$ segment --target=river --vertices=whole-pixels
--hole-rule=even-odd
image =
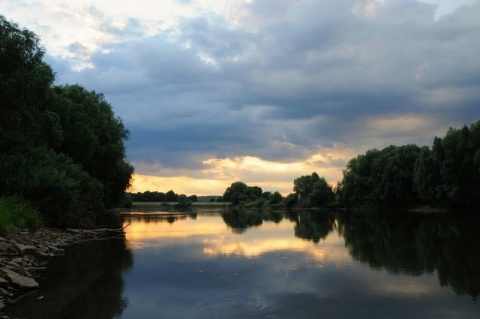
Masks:
[[[51,260],[41,284],[41,289],[7,311],[7,315],[30,319],[70,319],[207,318],[480,318],[480,248],[479,231],[480,219],[466,215],[398,213],[332,213],[316,211],[292,212],[228,211],[211,211],[205,209],[192,212],[131,212],[124,214],[125,239],[96,240],[69,247],[65,255]]]

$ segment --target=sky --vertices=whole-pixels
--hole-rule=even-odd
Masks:
[[[0,0],[0,14],[37,34],[46,51],[45,59],[55,71],[57,84],[77,84],[103,94],[131,133],[126,145],[128,161],[136,168],[130,192],[174,190],[177,194],[221,195],[232,182],[241,181],[250,186],[259,186],[265,191],[278,191],[285,195],[292,192],[294,178],[316,172],[334,186],[341,176],[349,160],[369,149],[404,144],[431,145],[435,136],[443,137],[450,127],[458,128],[480,120],[480,0],[192,0],[132,1]]]

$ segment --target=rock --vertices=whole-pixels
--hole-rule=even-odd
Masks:
[[[50,251],[49,250],[48,247],[44,246],[38,246],[38,247],[35,251],[35,253],[46,254]]]
[[[0,310],[2,310],[6,307],[5,306],[3,302],[0,302]]]
[[[54,247],[50,247],[50,251],[56,256],[59,256],[64,254],[65,250],[60,248]]]
[[[23,276],[11,270],[5,269],[3,269],[3,271],[6,275],[7,279],[15,286],[16,286],[21,289],[35,289],[39,287],[39,285],[34,279]]]
[[[14,245],[18,252],[22,255],[31,254],[35,253],[36,249],[36,247],[32,245],[17,244],[15,245]]]
[[[7,287],[9,286],[9,282],[6,280],[0,277],[0,287]]]
[[[11,261],[14,263],[18,265],[22,265],[23,263],[23,258],[19,257],[15,258]]]
[[[10,252],[15,250],[12,244],[5,241],[0,241],[0,252]]]
[[[14,234],[10,234],[9,236],[10,240],[15,242],[16,243],[24,244],[25,245],[29,245],[30,243],[27,238],[28,237],[24,235]]]

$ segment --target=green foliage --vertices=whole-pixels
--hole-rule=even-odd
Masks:
[[[19,196],[31,202],[44,216],[47,223],[59,226],[72,225],[89,225],[95,221],[95,211],[120,205],[124,197],[124,191],[129,186],[133,168],[125,159],[124,142],[129,135],[119,118],[115,117],[110,105],[105,101],[103,95],[87,91],[78,85],[53,87],[54,75],[50,67],[42,60],[44,53],[36,36],[30,31],[22,29],[0,17],[0,196]]]
[[[0,187],[2,194],[12,196],[20,196],[32,202],[42,213],[49,224],[59,226],[63,226],[70,223],[80,225],[87,221],[82,219],[87,218],[88,211],[99,210],[103,208],[101,197],[103,187],[99,182],[93,179],[68,157],[45,147],[29,147],[20,152],[13,152],[8,155],[0,156]]]
[[[8,22],[4,17],[0,15],[0,115],[0,134],[9,133],[20,133],[32,142],[43,143],[45,138],[44,134],[47,128],[54,125],[48,122],[53,119],[45,111],[47,105],[48,90],[54,80],[54,75],[50,67],[42,61],[44,53],[35,34],[25,29],[21,29],[15,24]]]
[[[480,120],[469,127],[465,126],[460,129],[450,129],[444,138],[435,138],[431,149],[427,147],[419,147],[415,145],[397,146],[390,146],[380,151],[375,149],[366,152],[349,161],[336,195],[339,200],[347,206],[411,206],[421,204],[459,208],[480,207]]]
[[[22,199],[17,197],[2,197],[0,200],[0,233],[4,233],[12,230],[16,228],[25,228],[36,229],[43,226],[43,221],[42,217],[33,207],[33,206]]]
[[[124,143],[129,134],[120,119],[115,117],[109,103],[105,101],[104,96],[93,91],[89,92],[77,85],[71,86],[58,86],[53,89],[55,104],[53,109],[59,116],[61,125],[63,129],[63,141],[57,150],[69,156],[77,163],[81,164],[84,170],[104,186],[103,202],[106,207],[118,206],[122,200],[124,191],[130,184],[130,179],[134,168],[124,160],[126,155]]]
[[[479,163],[480,145],[480,121],[468,127],[464,126],[461,130],[451,128],[443,139],[436,138],[432,150],[435,158],[438,163],[438,167],[441,180],[436,187],[437,198],[443,205],[454,207],[480,207],[480,167]]]
[[[437,197],[437,186],[440,184],[441,180],[439,164],[433,152],[427,147],[422,147],[414,166],[414,189],[417,194],[419,199],[419,203],[434,204]]]
[[[302,176],[294,180],[294,190],[299,204],[304,207],[322,207],[328,204],[334,200],[334,194],[331,186],[327,183],[325,179],[314,172],[310,175]]]
[[[375,149],[367,151],[365,155],[360,155],[350,161],[349,162],[345,171],[341,189],[342,194],[341,198],[347,206],[369,205],[380,206],[403,205],[410,205],[417,202],[417,195],[414,190],[413,183],[413,174],[416,161],[420,152],[420,148],[415,145],[407,145],[405,146],[390,146],[379,151]]]
[[[192,205],[192,201],[184,194],[180,194],[179,196],[178,194],[177,201],[178,202],[177,204],[180,208],[184,208],[189,207]]]
[[[125,195],[121,203],[121,207],[124,208],[129,209],[133,207],[133,204],[132,197],[129,193],[125,193]]]
[[[188,199],[192,202],[198,202],[198,196],[196,195],[190,195],[192,196],[188,196]]]
[[[178,200],[178,195],[172,190],[168,191],[165,195],[165,201],[168,202],[177,202]]]
[[[268,201],[270,205],[273,205],[281,203],[283,199],[282,195],[277,191],[273,192],[275,193],[269,195],[268,197]]]
[[[286,208],[290,208],[298,204],[298,199],[297,194],[293,193],[292,193],[288,195],[287,196],[284,201],[285,202],[285,206]]]
[[[231,186],[227,188],[223,196],[223,200],[226,202],[230,202],[234,205],[242,204],[254,201],[262,197],[262,189],[256,186],[250,187],[245,184],[246,183],[240,182],[233,182]]]

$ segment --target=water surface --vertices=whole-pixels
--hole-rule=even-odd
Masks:
[[[477,219],[465,216],[458,218],[445,215],[405,214],[356,214],[316,212],[285,213],[252,211],[252,212],[231,211],[225,212],[207,212],[183,213],[159,212],[148,214],[133,212],[124,217],[126,239],[91,242],[71,247],[65,256],[52,261],[40,291],[18,306],[10,309],[9,313],[28,318],[274,318],[480,318],[480,304],[477,300],[480,293],[480,245]]]

